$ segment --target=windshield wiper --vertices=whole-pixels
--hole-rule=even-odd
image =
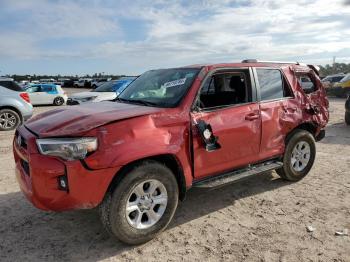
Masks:
[[[158,106],[158,104],[156,103],[143,100],[136,100],[130,99],[132,100],[127,100],[128,102],[133,103],[139,104],[147,106]]]
[[[155,103],[147,101],[141,100],[127,99],[116,97],[113,101],[128,103],[132,103],[137,104],[148,106],[160,106],[156,103]]]
[[[122,102],[129,102],[130,100],[117,97],[114,99],[113,100],[113,101]]]

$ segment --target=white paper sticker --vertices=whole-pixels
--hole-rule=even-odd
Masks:
[[[184,78],[180,79],[164,83],[163,86],[163,87],[168,88],[168,87],[172,87],[180,85],[183,85],[185,82],[187,78]]]

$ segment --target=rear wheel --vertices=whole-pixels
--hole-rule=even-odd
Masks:
[[[345,123],[348,125],[350,125],[350,112],[345,112]]]
[[[119,183],[113,192],[107,194],[104,200],[100,206],[100,216],[103,224],[107,230],[109,232],[123,242],[130,244],[139,244],[144,243],[152,239],[158,234],[165,229],[170,222],[175,212],[178,202],[178,186],[174,175],[168,168],[161,164],[153,161],[147,161],[135,166]]]
[[[19,117],[18,113],[13,110],[9,109],[3,109],[1,110],[0,111],[0,131],[6,131],[15,129],[21,122],[20,115]]]
[[[55,104],[53,105],[60,106],[64,104],[64,99],[61,97],[57,97],[55,98],[53,103]]]
[[[280,177],[286,180],[293,181],[299,181],[308,174],[312,167],[315,159],[316,153],[316,149],[315,140],[313,136],[310,132],[303,130],[298,129],[291,134],[287,140],[287,142],[284,156],[283,157],[283,167],[275,171],[280,175]]]

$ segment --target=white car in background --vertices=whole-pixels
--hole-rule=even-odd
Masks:
[[[111,78],[96,78],[98,79],[93,79],[91,82],[91,88],[95,89],[103,84],[112,80]]]
[[[74,85],[72,85],[76,88],[82,88],[87,87],[87,88],[91,87],[91,83],[92,79],[90,78],[82,78],[76,81],[74,81]]]
[[[32,105],[47,105],[52,104],[57,106],[61,106],[67,102],[68,97],[66,93],[61,87],[61,86],[53,84],[32,84],[28,86],[27,85],[26,91],[29,95],[30,99]]]
[[[130,78],[125,78],[118,80],[113,80],[105,83],[96,88],[95,90],[86,92],[76,93],[70,96],[67,101],[67,105],[76,105],[81,104],[85,102],[93,102],[110,101],[116,99],[119,94],[136,78],[134,77],[128,77]]]

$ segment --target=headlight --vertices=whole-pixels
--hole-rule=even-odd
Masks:
[[[87,155],[87,154],[91,152],[96,151],[98,145],[97,138],[89,137],[84,138],[64,138],[42,139],[37,139],[36,142],[38,146],[40,153],[44,155],[56,156],[69,161],[74,160],[80,159],[84,159]]]

